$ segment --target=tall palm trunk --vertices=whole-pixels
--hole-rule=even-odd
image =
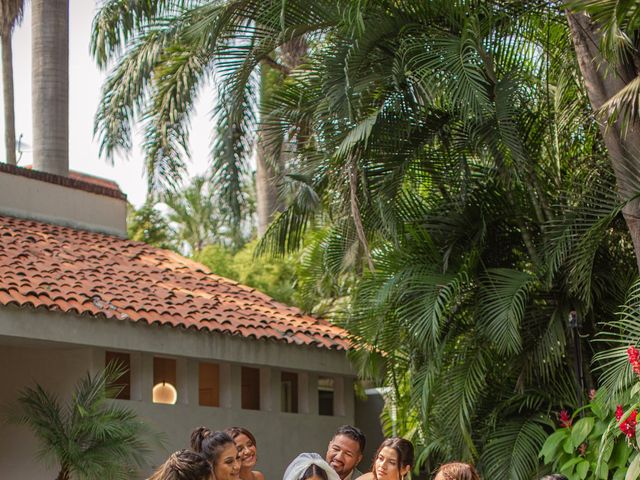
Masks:
[[[24,4],[24,0],[3,0],[0,4],[0,39],[2,51],[2,71],[5,127],[5,138],[6,162],[11,165],[16,165],[16,146],[14,92],[13,75],[12,44],[11,39],[14,27],[21,22]]]
[[[587,93],[593,110],[596,111],[638,75],[636,67],[639,59],[630,58],[620,65],[614,65],[607,62],[600,51],[601,37],[600,31],[586,14],[566,13],[575,50]],[[634,197],[640,189],[640,126],[637,122],[627,127],[624,133],[620,121],[608,126],[605,120],[600,119],[598,124],[605,143],[616,179],[618,193],[624,202]],[[633,242],[637,264],[640,272],[640,199],[635,199],[628,202],[623,209],[623,214]]]
[[[284,144],[284,139],[273,138],[274,132],[261,127],[256,150],[256,206],[258,221],[257,230],[258,236],[263,236],[276,213],[284,209],[284,203],[278,192],[278,184],[286,161],[287,149]],[[280,59],[283,65],[279,68],[279,72],[286,77],[289,71],[300,65],[307,49],[306,41],[301,37],[297,37],[282,45]],[[270,93],[269,89],[273,86],[272,67],[268,64],[263,64],[261,68],[261,101],[263,106]],[[272,146],[278,144],[282,145],[278,152]]]
[[[15,123],[13,75],[11,32],[4,32],[1,36],[2,60],[3,97],[4,103],[5,140],[6,162],[11,165],[16,165],[16,146]]]
[[[32,0],[32,30],[33,34],[32,67],[32,89],[34,169],[65,176],[69,173],[68,145],[69,139],[68,113],[69,65],[69,0]]]

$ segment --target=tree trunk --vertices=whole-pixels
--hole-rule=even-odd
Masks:
[[[32,92],[34,169],[56,174],[67,176],[69,171],[68,145],[69,141],[68,109],[69,81],[69,5],[68,0],[32,0]]]
[[[11,31],[4,33],[1,37],[2,59],[3,90],[4,108],[6,163],[12,165],[16,165],[16,145],[15,122],[14,92],[12,54]]]
[[[282,209],[282,205],[278,198],[277,184],[278,180],[277,173],[273,166],[269,164],[267,157],[267,149],[265,145],[268,135],[262,128],[257,141],[256,164],[256,192],[257,230],[258,236],[261,237],[266,231],[276,213]]]
[[[276,213],[284,209],[284,202],[278,194],[278,186],[287,158],[288,151],[286,139],[276,139],[272,137],[275,133],[261,127],[258,139],[256,157],[256,205],[258,221],[257,233],[259,237],[264,234]],[[281,64],[275,62],[263,64],[261,74],[261,97],[262,107],[270,94],[270,90],[276,82],[272,75],[276,71],[271,71],[274,66],[278,66],[277,73],[286,77],[289,71],[299,66],[307,52],[307,45],[304,37],[295,37],[281,46],[279,57]],[[282,146],[278,149],[272,148],[279,143]]]
[[[638,75],[632,62],[614,66],[605,60],[600,50],[601,36],[597,27],[586,14],[566,13],[578,62],[584,81],[585,87],[594,113],[607,101]],[[608,125],[602,118],[596,118],[605,143],[616,179],[618,194],[623,201],[629,200],[640,191],[640,163],[635,159],[640,159],[640,126],[637,122],[628,126],[623,135],[620,122]],[[623,209],[623,214],[633,242],[637,265],[640,272],[640,199],[635,199],[628,202]]]

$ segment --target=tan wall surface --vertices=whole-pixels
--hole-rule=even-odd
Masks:
[[[302,451],[315,451],[324,455],[327,444],[334,430],[340,425],[353,422],[353,389],[349,380],[346,390],[345,415],[332,417],[309,414],[282,413],[273,408],[278,399],[279,392],[273,391],[274,398],[263,400],[263,404],[273,411],[249,411],[238,408],[239,398],[232,399],[231,406],[224,408],[202,407],[197,405],[197,380],[196,359],[179,359],[187,378],[178,381],[179,391],[190,391],[196,402],[189,402],[189,395],[181,397],[177,405],[161,405],[150,403],[150,393],[145,387],[140,400],[119,400],[118,403],[131,407],[157,431],[165,436],[165,448],[155,451],[150,460],[154,466],[163,461],[169,452],[188,446],[189,433],[195,426],[204,425],[217,429],[238,425],[248,427],[257,437],[259,462],[257,468],[265,473],[267,480],[279,480],[290,460]],[[89,370],[100,366],[104,360],[104,350],[88,348],[64,348],[44,345],[35,347],[12,345],[0,338],[0,404],[4,405],[14,401],[20,389],[37,381],[63,398],[68,396],[77,378]],[[54,479],[57,472],[54,467],[48,468],[34,460],[37,444],[33,436],[25,427],[9,426],[0,423],[0,479]],[[141,354],[142,374],[138,372],[137,381],[149,387],[152,382],[144,372],[146,365],[152,364],[152,356]],[[231,365],[228,390],[239,391],[239,365]],[[310,408],[318,407],[310,398]],[[310,386],[312,393],[314,380],[311,375]],[[274,370],[272,378],[278,378],[278,371]]]
[[[22,176],[0,172],[0,213],[15,216],[75,227],[119,236],[126,237],[126,202],[123,200],[58,185]]]
[[[52,341],[89,346],[148,352],[162,352],[167,355],[188,355],[192,357],[274,367],[299,369],[355,376],[344,351],[331,351],[312,346],[301,346],[266,340],[245,339],[241,337],[174,327],[166,325],[149,325],[143,322],[122,321],[111,319],[83,317],[55,312],[3,306],[0,310],[0,335],[11,337]]]

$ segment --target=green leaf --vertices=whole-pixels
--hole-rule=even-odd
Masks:
[[[581,457],[576,457],[572,458],[560,467],[560,472],[568,476],[571,476],[573,472],[576,465],[583,460]]]
[[[620,468],[618,469],[617,469],[613,476],[613,479],[611,480],[624,480],[625,478],[626,470],[621,468]]]
[[[622,468],[626,466],[632,451],[631,447],[624,441],[619,441],[614,447],[609,463],[613,469],[616,467]]]
[[[625,480],[635,480],[640,477],[640,456],[636,453],[629,467],[625,476]]]
[[[571,436],[573,446],[577,448],[579,446],[584,442],[589,434],[592,430],[594,425],[594,417],[586,417],[581,419],[576,422],[572,429]]]
[[[578,476],[581,480],[585,479],[588,473],[590,465],[588,461],[587,460],[583,460],[577,464],[576,468],[576,472]]]
[[[573,453],[575,448],[573,444],[572,439],[571,437],[567,437],[565,441],[563,443],[563,449],[566,453],[571,454]]]
[[[599,479],[607,480],[608,476],[609,468],[607,463],[606,462],[602,462],[597,468],[596,472],[595,473],[596,478],[601,478]]]
[[[563,429],[558,430],[549,436],[545,442],[542,448],[539,456],[544,458],[544,463],[548,464],[552,461],[557,449],[561,442],[567,438],[568,429],[563,428]]]

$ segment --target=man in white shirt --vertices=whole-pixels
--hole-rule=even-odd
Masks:
[[[333,437],[329,443],[326,455],[326,461],[335,471],[342,480],[355,480],[363,474],[356,468],[362,459],[366,441],[365,437],[361,430],[350,425],[343,425],[337,429]]]

